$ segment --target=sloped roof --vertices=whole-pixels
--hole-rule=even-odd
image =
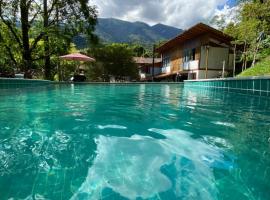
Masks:
[[[181,34],[170,40],[161,46],[156,49],[157,52],[162,52],[182,43],[186,41],[194,38],[198,36],[202,35],[206,33],[210,33],[218,37],[221,41],[229,43],[232,39],[232,37],[214,28],[202,23],[199,23],[185,31]]]

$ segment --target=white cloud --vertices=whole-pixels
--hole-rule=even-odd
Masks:
[[[161,0],[97,0],[92,0],[92,3],[98,7],[99,17],[111,17],[131,21],[142,21],[151,24],[161,23],[181,28],[187,28],[199,22],[207,22],[216,14],[218,6],[226,5],[227,0]]]
[[[239,4],[241,5],[236,5],[238,6],[231,7],[227,5],[225,5],[223,9],[220,10],[216,9],[215,15],[217,18],[217,20],[224,20],[224,21],[226,25],[230,23],[230,22],[237,23],[239,20],[239,16],[241,8],[242,10],[242,5],[244,4]]]

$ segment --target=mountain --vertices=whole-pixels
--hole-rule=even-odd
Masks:
[[[96,27],[96,32],[99,37],[103,40],[107,42],[117,42],[132,43],[130,42],[152,43],[161,40],[166,40],[174,37],[182,32],[183,30],[172,27],[161,24],[157,24],[153,26],[149,26],[148,24],[141,22],[130,22],[112,18],[98,18],[98,24]]]
[[[151,44],[158,41],[167,40],[172,38],[183,32],[183,30],[173,27],[161,24],[157,24],[153,26],[147,24],[142,22],[130,22],[112,18],[99,18],[98,23],[96,27],[96,33],[103,42],[110,43],[114,42],[119,43],[134,43],[147,44]],[[84,45],[82,36],[77,36],[74,40],[75,44],[81,49]]]

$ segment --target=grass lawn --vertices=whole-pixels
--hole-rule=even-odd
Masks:
[[[253,67],[246,70],[239,74],[238,77],[253,76],[259,76],[266,75],[270,75],[270,56],[268,57],[263,60],[259,62]]]

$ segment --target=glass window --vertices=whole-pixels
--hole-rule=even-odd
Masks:
[[[170,57],[168,56],[169,57],[164,57],[163,60],[163,67],[169,67],[170,65]]]
[[[192,51],[191,58],[191,60],[195,60],[196,49],[194,48],[190,51]]]
[[[183,62],[187,62],[195,60],[196,49],[194,48],[192,49],[188,49],[184,50],[183,55],[184,53],[183,58]]]

